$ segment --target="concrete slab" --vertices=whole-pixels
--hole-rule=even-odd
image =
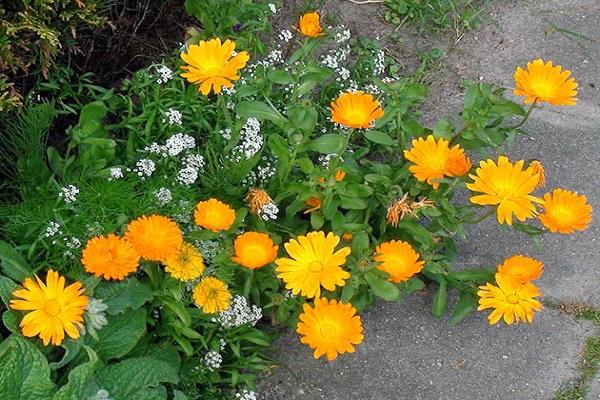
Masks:
[[[500,399],[507,398],[514,400],[551,399],[555,391],[570,377],[574,376],[574,355],[578,353],[585,339],[592,331],[592,324],[577,322],[552,310],[547,310],[539,314],[534,324],[513,326],[489,326],[484,314],[476,314],[457,326],[452,326],[431,316],[429,312],[431,299],[427,297],[411,296],[397,303],[382,303],[374,307],[364,315],[365,340],[353,355],[346,355],[331,363],[313,359],[311,350],[300,343],[296,334],[286,335],[279,340],[277,357],[281,362],[281,367],[274,370],[259,388],[262,398],[270,400],[322,399],[335,400],[361,399],[366,400]]]
[[[588,393],[587,399],[590,400],[599,400],[600,398],[600,375],[599,375],[595,377],[590,386],[590,389]]]

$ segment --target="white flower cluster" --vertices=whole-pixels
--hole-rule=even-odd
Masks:
[[[110,181],[120,179],[124,177],[123,172],[121,168],[119,167],[114,167],[110,168],[110,177],[107,179]]]
[[[220,349],[221,351],[225,349],[226,345],[226,341],[225,340],[221,338],[220,340],[219,338],[220,345]]]
[[[271,64],[275,65],[283,62],[283,52],[279,47],[278,49],[274,49],[267,55],[267,59],[270,63]]]
[[[173,198],[171,191],[168,188],[162,187],[160,188],[154,192],[154,195],[159,205],[160,206],[164,206],[171,202]]]
[[[279,40],[283,41],[283,42],[287,43],[291,40],[293,36],[292,32],[286,29],[283,29],[278,36]]]
[[[189,200],[181,199],[178,204],[178,210],[173,216],[174,219],[181,224],[187,224],[191,222],[191,217],[193,208],[192,204]]]
[[[380,49],[375,55],[374,75],[378,76],[384,73],[385,71],[385,54],[384,50]]]
[[[205,161],[202,155],[196,154],[189,154],[183,159],[182,164],[182,168],[178,172],[177,177],[177,181],[184,186],[188,186],[194,184],[198,178],[199,173],[205,165]]]
[[[108,321],[105,315],[105,311],[107,310],[108,306],[100,299],[89,297],[88,299],[88,303],[86,306],[86,311],[85,316],[86,320],[94,329],[98,330],[107,325],[108,325]]]
[[[82,244],[80,240],[76,237],[72,237],[68,238],[67,237],[63,238],[63,242],[64,240],[66,247],[70,250],[64,251],[64,255],[70,258],[74,258],[74,254],[73,251],[80,248]]]
[[[62,234],[62,232],[60,229],[60,224],[54,221],[50,221],[47,226],[46,229],[45,233],[45,237],[52,237],[56,235],[57,234]]]
[[[330,154],[322,155],[320,155],[317,160],[326,170],[329,166],[330,161],[334,158],[338,157],[338,155],[334,153]],[[339,158],[341,159],[339,160],[343,162],[343,158]]]
[[[60,190],[59,197],[63,199],[66,203],[72,203],[76,201],[77,199],[77,194],[79,194],[79,190],[76,186],[72,185],[68,185],[66,186],[61,188]]]
[[[270,10],[273,14],[276,14],[277,13],[277,9],[275,4],[271,3],[269,3],[268,6]]]
[[[161,66],[161,67],[157,69],[157,74],[158,72],[159,77],[156,81],[157,84],[167,83],[169,81],[173,78],[173,72],[169,67],[165,66]]]
[[[217,352],[213,351],[209,351],[203,358],[203,362],[207,367],[210,371],[213,371],[220,368],[223,360],[222,355]]]
[[[363,91],[370,94],[377,96],[377,95],[381,94],[381,92],[380,88],[376,85],[371,83],[365,86]]]
[[[250,117],[243,126],[240,132],[240,142],[232,151],[233,159],[237,162],[242,161],[242,158],[249,159],[259,152],[263,145],[264,141],[263,137],[260,134],[261,125],[257,118]]]
[[[87,225],[86,226],[86,232],[88,236],[89,237],[93,237],[98,236],[102,233],[103,229],[103,225],[96,221],[91,224]]]
[[[350,39],[351,35],[351,33],[350,29],[346,29],[344,25],[340,25],[339,27],[340,31],[336,32],[334,36],[336,43],[342,43]]]
[[[141,159],[136,162],[136,166],[133,171],[139,176],[143,179],[152,175],[156,168],[155,162],[149,159]]]
[[[206,261],[209,261],[216,256],[219,249],[219,242],[211,240],[204,240],[200,241],[194,241],[195,246],[199,249],[203,256]]]
[[[220,313],[216,320],[224,329],[232,328],[247,324],[254,326],[262,317],[262,312],[261,308],[255,305],[249,306],[245,297],[236,295],[233,299],[229,308],[225,311]]]
[[[169,156],[176,156],[186,150],[192,149],[196,146],[195,140],[192,136],[182,133],[178,133],[171,136],[165,143],[165,150]]]
[[[347,60],[350,53],[350,46],[346,46],[333,50],[327,54],[323,56],[321,62],[323,65],[332,69],[336,72],[338,76],[335,80],[339,82],[348,80],[350,76],[350,71],[342,64]]]
[[[279,211],[278,207],[274,202],[270,202],[262,206],[258,211],[258,212],[261,218],[265,221],[271,220],[275,220],[277,219],[277,215]]]
[[[236,399],[243,400],[257,400],[257,395],[255,392],[245,389],[242,390],[242,391],[235,394]]]
[[[230,128],[225,128],[219,131],[219,132],[223,138],[223,139],[227,140],[231,140],[232,136],[231,135],[232,132]]]
[[[182,120],[182,113],[179,111],[173,108],[169,108],[165,113],[165,118],[161,119],[163,123],[167,122],[170,125],[182,125],[183,121]]]

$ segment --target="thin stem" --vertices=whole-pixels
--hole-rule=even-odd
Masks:
[[[491,207],[488,211],[478,218],[472,221],[464,221],[467,223],[471,224],[475,224],[481,222],[487,218],[495,212],[495,208]]]
[[[523,125],[525,124],[525,123],[529,118],[534,108],[536,108],[536,104],[538,104],[534,101],[530,106],[526,114],[521,122],[516,125],[509,128],[510,130],[517,129]]]

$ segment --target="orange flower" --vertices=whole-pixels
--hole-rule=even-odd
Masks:
[[[551,193],[544,194],[542,206],[544,212],[538,216],[542,224],[552,232],[556,232],[566,234],[585,230],[591,221],[592,217],[592,208],[587,202],[587,198],[583,195],[579,195],[575,192],[561,189],[556,189]]]
[[[340,169],[339,168],[336,172],[335,177],[336,182],[340,182],[341,181],[345,178],[346,174],[347,173]]]
[[[311,196],[313,197],[309,197],[306,201],[306,204],[312,208],[310,208],[304,211],[304,215],[320,209],[321,205],[321,200],[317,197]]]
[[[536,160],[533,160],[529,165],[529,167],[532,167],[534,172],[539,174],[539,180],[537,186],[538,188],[544,186],[545,186],[546,180],[545,169],[543,165],[540,161]]]
[[[345,241],[351,241],[353,238],[353,234],[350,232],[345,232],[344,234],[343,232],[342,239]]]
[[[140,259],[140,255],[133,245],[128,241],[113,234],[108,234],[110,235],[97,237],[90,239],[83,250],[81,261],[86,271],[93,274],[98,277],[102,277],[107,280],[113,279],[118,280],[122,280],[137,269]]]
[[[181,230],[174,221],[169,218],[158,215],[153,215],[149,216],[142,216],[132,221],[128,224],[126,232],[124,236],[133,246],[143,258],[149,261],[162,261],[167,258],[178,252],[183,243],[183,236]]]
[[[503,263],[498,268],[498,273],[501,275],[509,275],[516,279],[523,284],[540,278],[543,272],[544,266],[542,262],[527,256],[519,255],[514,255],[505,259]]]
[[[352,128],[370,128],[374,121],[382,117],[384,112],[380,105],[379,101],[372,96],[361,91],[355,92],[346,92],[341,94],[336,100],[331,103],[331,118],[333,122]]]
[[[234,242],[234,248],[235,254],[232,260],[237,263],[247,268],[254,270],[262,267],[274,261],[277,256],[278,248],[274,243],[268,234],[250,231],[238,236],[237,237]]]
[[[413,276],[421,271],[424,265],[424,261],[419,260],[420,256],[409,243],[397,240],[381,243],[376,249],[373,257],[375,261],[382,262],[377,268],[389,274],[389,281],[397,283],[409,280]]]
[[[463,176],[469,172],[472,166],[472,164],[468,156],[464,154],[464,149],[455,147],[451,151],[447,164],[447,172],[449,176],[455,177],[459,177]]]
[[[202,201],[197,204],[194,216],[196,224],[213,232],[218,232],[227,230],[231,227],[235,220],[235,210],[228,205],[216,199],[212,198],[206,201]]]
[[[574,78],[569,78],[571,73],[567,70],[563,71],[561,66],[553,66],[552,60],[546,63],[541,59],[537,59],[527,64],[527,69],[525,70],[518,66],[514,74],[515,84],[514,94],[525,97],[525,104],[533,103],[546,102],[553,105],[576,105],[577,85]]]
[[[324,35],[323,31],[320,24],[320,15],[316,12],[310,12],[312,13],[307,13],[301,16],[299,20],[298,27],[299,32],[308,37],[315,38]]]

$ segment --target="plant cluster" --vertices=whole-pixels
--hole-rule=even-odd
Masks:
[[[258,41],[212,37],[187,43],[178,57],[139,71],[118,90],[99,93],[97,100],[82,107],[78,122],[67,130],[68,140],[63,149],[46,144],[47,131],[57,113],[54,103],[33,105],[11,127],[3,148],[16,198],[0,209],[2,224],[0,291],[3,326],[0,331],[0,389],[8,398],[65,399],[256,399],[255,376],[273,363],[265,354],[278,327],[291,326],[316,357],[332,360],[355,349],[365,339],[360,314],[378,299],[391,301],[427,287],[434,291],[432,313],[439,318],[446,312],[451,291],[459,297],[451,311],[451,321],[457,323],[475,309],[493,309],[489,323],[531,322],[540,308],[538,288],[532,283],[544,271],[540,261],[521,255],[510,255],[497,269],[455,269],[456,237],[464,238],[464,226],[495,215],[498,222],[533,236],[549,232],[570,233],[587,228],[592,214],[585,196],[560,188],[539,198],[533,193],[545,183],[543,166],[535,160],[484,159],[474,168],[468,152],[501,147],[519,131],[507,122],[516,115],[524,121],[539,102],[563,105],[575,103],[576,85],[568,72],[538,59],[516,72],[517,92],[532,104],[528,110],[502,96],[503,91],[482,83],[467,88],[460,129],[444,117],[431,129],[420,124],[418,110],[427,90],[410,78],[396,75],[382,49],[355,52],[357,42],[343,25],[325,30],[317,13],[301,15],[295,31],[279,31],[263,58],[254,57]],[[463,188],[471,192],[470,204],[455,204],[454,195]],[[537,218],[543,227],[524,224]],[[268,11],[277,12],[277,4],[268,4]]]

